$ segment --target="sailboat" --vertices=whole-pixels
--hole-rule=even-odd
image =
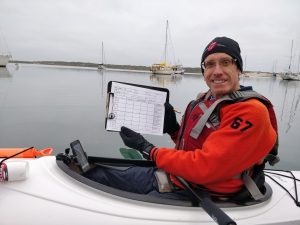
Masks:
[[[6,67],[6,66],[11,58],[11,55],[7,54],[4,54],[0,53],[0,67]]]
[[[177,74],[184,74],[184,70],[182,66],[183,65],[178,64],[176,65],[172,65],[168,64],[167,60],[168,52],[168,42],[169,36],[168,38],[169,30],[169,26],[168,21],[167,19],[166,28],[165,44],[164,51],[164,61],[161,63],[156,63],[151,65],[150,71],[154,74],[168,75]]]
[[[98,64],[98,68],[99,70],[103,70],[107,68],[106,67],[104,64],[104,46],[102,41],[101,55],[101,59],[102,59],[100,64]]]
[[[0,49],[0,67],[6,67],[6,65],[7,65],[9,61],[12,57],[11,53],[8,52],[10,51],[5,52],[4,50],[5,48],[3,47],[7,46],[4,38],[1,38]]]
[[[284,80],[295,80],[300,81],[300,74],[298,70],[298,73],[293,73],[291,70],[292,55],[293,47],[293,41],[292,39],[291,50],[290,61],[289,63],[288,72],[281,74],[281,78]],[[299,60],[300,62],[300,57]],[[299,65],[299,62],[298,63]]]
[[[276,77],[277,74],[276,71],[277,60],[275,60],[273,64],[272,72],[273,70],[272,75],[272,76]]]

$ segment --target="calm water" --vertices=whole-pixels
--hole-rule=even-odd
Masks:
[[[0,147],[27,147],[34,146],[39,149],[51,147],[58,153],[69,147],[69,143],[79,138],[88,155],[108,157],[121,157],[119,149],[124,146],[118,133],[109,132],[104,129],[105,119],[106,86],[110,80],[164,87],[170,89],[170,102],[178,111],[183,111],[190,100],[195,98],[198,92],[206,91],[207,88],[201,76],[186,75],[181,77],[173,78],[168,76],[162,77],[153,76],[149,73],[109,71],[100,72],[94,69],[82,69],[20,65],[18,69],[10,64],[8,70],[1,68],[0,73]],[[300,81],[284,81],[279,78],[255,78],[243,77],[240,83],[244,85],[252,85],[254,89],[269,98],[274,103],[279,125],[280,145],[280,155],[281,161],[276,168],[300,170],[300,140],[299,136],[300,124],[300,112],[299,108],[300,92]],[[147,140],[158,146],[174,146],[167,135],[161,136],[148,136]],[[180,120],[180,114],[177,119]]]

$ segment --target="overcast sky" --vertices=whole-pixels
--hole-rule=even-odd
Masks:
[[[15,60],[53,60],[95,62],[101,61],[101,42],[104,41],[105,57],[106,63],[113,64],[147,65],[160,61],[163,57],[166,21],[169,21],[172,41],[176,59],[180,61],[185,67],[199,67],[202,53],[206,45],[216,36],[226,36],[234,39],[239,42],[246,70],[271,71],[274,63],[278,72],[288,70],[292,39],[294,41],[292,62],[294,70],[297,71],[300,51],[300,0],[180,0],[23,0],[0,0],[0,35],[5,37],[6,46],[1,48],[8,48]]]

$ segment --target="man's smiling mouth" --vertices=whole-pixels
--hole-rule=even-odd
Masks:
[[[212,80],[213,83],[217,84],[221,84],[226,82],[226,80]]]

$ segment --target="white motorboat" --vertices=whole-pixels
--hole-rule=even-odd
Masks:
[[[75,158],[66,154],[60,154],[56,156],[48,156],[37,158],[11,158],[4,161],[8,169],[8,180],[0,182],[1,224],[25,225],[40,224],[47,225],[60,224],[69,225],[96,224],[115,225],[120,224],[141,225],[181,225],[214,224],[235,224],[243,225],[300,224],[300,214],[299,201],[292,198],[299,187],[300,171],[287,172],[266,170],[265,173],[271,176],[266,178],[266,192],[264,200],[240,205],[225,202],[217,203],[218,207],[236,223],[223,223],[216,218],[216,222],[205,212],[201,206],[194,206],[189,202],[166,199],[121,191],[92,181],[82,176],[78,167],[71,161]],[[120,165],[139,164],[146,166],[154,162],[139,160],[115,159],[95,157],[88,157],[89,163],[94,164]],[[13,164],[23,165],[11,170]],[[282,185],[286,190],[278,185]]]
[[[184,74],[185,71],[182,65],[175,65],[172,67],[175,74]]]
[[[293,80],[300,81],[300,74],[298,73],[286,72],[288,73],[283,73],[281,74],[281,78],[284,80]]]

